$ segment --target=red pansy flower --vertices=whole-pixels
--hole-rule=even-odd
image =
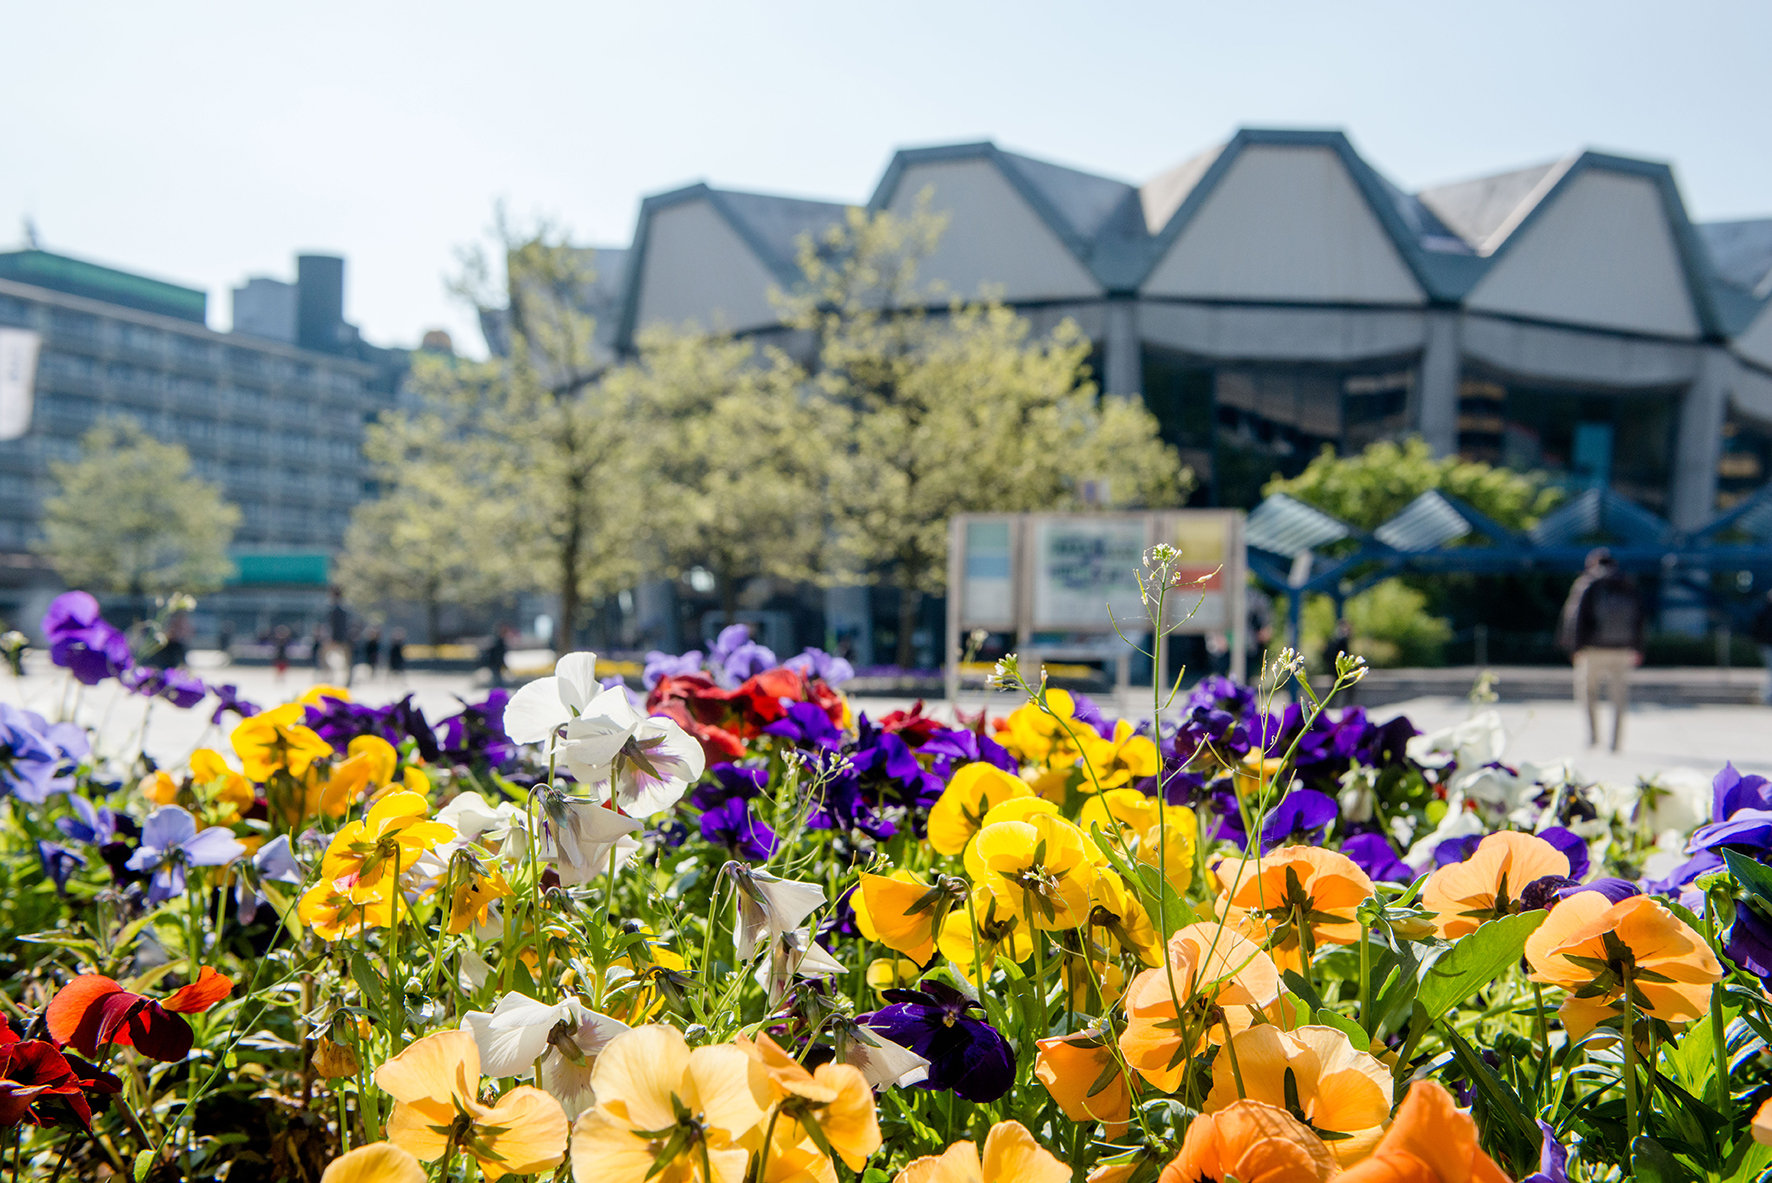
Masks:
[[[116,1093],[121,1088],[118,1079],[75,1057],[66,1057],[51,1043],[39,1040],[22,1041],[0,1017],[0,1128],[10,1128],[27,1119],[40,1126],[55,1120],[55,1112],[40,1107],[59,1096],[84,1127],[90,1129],[92,1110],[86,1092]]]
[[[919,747],[938,731],[946,729],[945,725],[936,719],[923,714],[925,703],[920,698],[914,704],[910,711],[898,710],[886,714],[877,724],[879,730],[897,734],[908,746]]]
[[[150,1057],[166,1062],[182,1060],[192,1047],[193,1031],[181,1014],[204,1012],[229,994],[233,980],[205,965],[197,982],[186,985],[160,1001],[128,991],[110,978],[95,974],[79,975],[60,990],[48,1006],[45,1016],[52,1036],[60,1045],[72,1045],[86,1055],[94,1055],[100,1047],[111,1043],[133,1046]]]

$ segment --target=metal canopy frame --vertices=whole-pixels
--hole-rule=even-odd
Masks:
[[[1392,576],[1405,573],[1499,574],[1517,572],[1580,570],[1592,548],[1605,545],[1622,568],[1638,572],[1679,568],[1772,568],[1772,486],[1767,486],[1696,531],[1683,531],[1607,487],[1586,488],[1525,533],[1505,527],[1455,497],[1434,489],[1422,494],[1373,531],[1363,531],[1283,493],[1268,497],[1249,516],[1246,528],[1249,571],[1268,588],[1287,594],[1290,644],[1299,646],[1304,594],[1325,593],[1340,601]],[[1463,545],[1476,535],[1485,545]]]

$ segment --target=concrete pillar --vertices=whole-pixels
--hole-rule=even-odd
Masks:
[[[1418,379],[1416,429],[1437,455],[1449,455],[1457,450],[1459,389],[1461,374],[1460,313],[1457,309],[1434,309],[1427,313],[1425,338]]]
[[[1697,378],[1682,397],[1675,447],[1671,496],[1671,521],[1677,529],[1688,530],[1699,528],[1714,517],[1718,468],[1729,388],[1734,376],[1735,361],[1722,345],[1707,345],[1701,356]]]
[[[1105,308],[1104,357],[1102,381],[1104,394],[1125,397],[1142,396],[1142,349],[1138,326],[1136,301],[1129,298],[1110,298]]]

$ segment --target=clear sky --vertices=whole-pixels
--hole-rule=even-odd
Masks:
[[[500,199],[519,217],[548,216],[588,243],[626,244],[641,196],[702,178],[720,186],[863,201],[895,147],[992,138],[1006,148],[1138,181],[1245,126],[1343,127],[1377,168],[1409,189],[1557,157],[1586,145],[1672,162],[1696,218],[1772,216],[1772,150],[1766,95],[1772,4],[1513,1],[1458,3],[1262,0],[1245,3],[811,3],[333,3],[35,3],[0,11],[7,46],[0,82],[0,249],[32,218],[45,247],[208,288],[213,327],[229,325],[228,289],[253,274],[293,278],[293,254],[316,249],[347,255],[347,313],[376,344],[412,344],[426,327],[445,326],[475,352],[479,336],[443,288],[459,247],[484,236]]]

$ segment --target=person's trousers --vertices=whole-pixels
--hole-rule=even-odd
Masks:
[[[1636,652],[1627,648],[1603,648],[1589,647],[1578,651],[1574,658],[1574,696],[1578,706],[1585,706],[1589,725],[1590,743],[1599,744],[1599,706],[1600,684],[1606,681],[1614,712],[1611,748],[1615,752],[1620,748],[1625,718],[1629,704],[1629,680],[1636,661]]]

